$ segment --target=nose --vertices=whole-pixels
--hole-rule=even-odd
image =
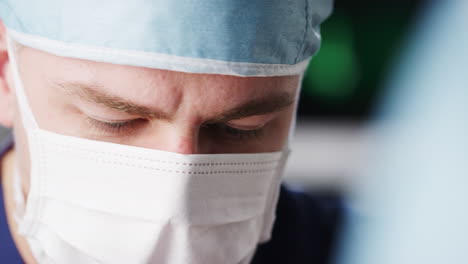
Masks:
[[[196,136],[189,136],[173,135],[165,145],[166,151],[174,152],[182,154],[196,154],[198,153],[197,138]]]
[[[160,138],[157,140],[158,144],[154,147],[161,150],[183,154],[198,154],[198,129],[173,126],[168,126],[164,128],[164,131],[159,131],[154,134],[155,137]]]

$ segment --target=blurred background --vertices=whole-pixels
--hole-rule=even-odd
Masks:
[[[384,83],[394,60],[399,54],[410,27],[418,13],[424,6],[424,0],[357,0],[353,1],[335,0],[335,9],[332,16],[322,25],[322,46],[320,52],[311,62],[304,80],[299,109],[299,118],[286,180],[293,184],[299,184],[307,189],[328,192],[339,192],[357,172],[362,165],[369,140],[372,135],[369,123],[378,102],[378,98],[383,92]],[[6,129],[0,127],[0,137],[5,135]]]
[[[385,92],[384,85],[410,34],[410,30],[420,14],[427,5],[426,1],[416,0],[358,0],[354,1],[336,0],[333,14],[321,27],[323,41],[320,52],[311,62],[304,78],[300,104],[298,125],[292,147],[293,151],[288,167],[287,182],[300,185],[312,191],[339,192],[352,181],[364,164],[365,156],[373,134],[370,123],[379,104],[379,99]]]
[[[440,1],[436,0],[358,0],[352,1],[336,0],[333,15],[321,27],[323,43],[320,52],[312,60],[304,77],[296,131],[292,144],[292,154],[288,164],[285,180],[292,185],[333,198],[345,196],[349,214],[338,259],[340,264],[408,263],[468,263],[468,212],[466,206],[468,180],[467,143],[466,136],[468,129],[466,105],[468,94],[466,73],[468,36],[466,32],[468,4],[465,0]],[[0,127],[0,140],[8,132]],[[394,119],[387,120],[386,109]],[[385,100],[391,104],[382,104]]]
[[[296,131],[292,143],[292,154],[288,164],[285,180],[294,186],[332,198],[344,196],[348,211],[337,259],[340,264],[468,263],[468,212],[465,208],[467,199],[468,143],[466,139],[468,128],[466,105],[468,100],[466,70],[468,66],[468,37],[466,33],[468,4],[465,0],[440,1],[436,0],[358,0],[352,1],[336,0],[333,15],[321,27],[323,43],[319,53],[311,62],[304,77]],[[0,127],[0,140],[8,131]]]

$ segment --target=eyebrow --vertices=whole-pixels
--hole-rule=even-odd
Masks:
[[[68,92],[78,95],[82,99],[96,103],[118,111],[150,119],[171,120],[171,115],[159,109],[154,109],[149,107],[136,104],[118,96],[112,95],[102,91],[104,87],[97,85],[92,85],[75,82],[55,82],[56,85],[64,89]],[[205,122],[205,124],[226,122],[232,120],[245,118],[251,116],[268,114],[278,112],[293,104],[295,98],[292,94],[285,92],[273,94],[263,98],[255,99],[249,101]]]
[[[278,94],[274,94],[267,97],[258,99],[254,99],[250,101],[232,109],[221,115],[209,121],[205,122],[206,124],[213,123],[221,123],[233,120],[245,118],[251,116],[268,114],[278,112],[284,109],[293,104],[295,98],[290,94],[286,92],[283,92]]]

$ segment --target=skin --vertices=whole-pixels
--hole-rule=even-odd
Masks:
[[[16,54],[20,74],[32,112],[40,128],[61,134],[103,141],[186,154],[245,153],[280,151],[284,147],[293,115],[299,76],[267,77],[241,77],[206,74],[194,74],[104,63],[59,57],[27,47],[19,47]],[[11,175],[15,162],[22,180],[25,198],[29,190],[29,162],[28,147],[12,81],[11,68],[6,46],[5,29],[0,23],[0,125],[13,128],[16,146],[1,162],[5,200],[11,232],[21,254],[27,263],[35,263],[25,240],[17,234],[12,215],[15,209],[11,197]]]

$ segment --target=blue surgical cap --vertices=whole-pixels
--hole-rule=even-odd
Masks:
[[[195,73],[205,73],[244,76],[273,76],[301,74],[307,66],[309,60],[317,51],[320,45],[320,33],[319,26],[330,13],[332,8],[332,0],[130,0],[81,0],[77,1],[61,0],[0,0],[0,17],[6,25],[10,38],[23,45],[64,57],[77,58],[103,62]]]

